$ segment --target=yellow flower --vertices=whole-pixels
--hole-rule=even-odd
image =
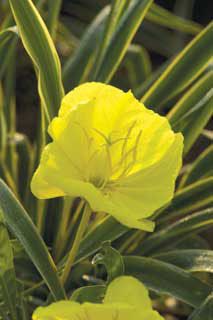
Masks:
[[[46,146],[41,157],[41,162],[33,177],[31,187],[34,194],[39,198],[49,198],[63,196],[84,197],[94,212],[104,212],[110,214],[123,224],[129,227],[152,231],[154,227],[154,223],[146,218],[152,215],[154,211],[171,200],[174,190],[175,180],[181,166],[183,138],[180,133],[176,134],[172,131],[167,119],[146,108],[139,101],[135,99],[131,92],[126,93],[112,86],[99,83],[86,83],[76,88],[65,96],[62,102],[58,117],[54,118],[49,127],[49,133],[54,141]]]
[[[47,307],[40,307],[33,313],[33,320],[106,320],[163,320],[159,313],[153,310],[147,290],[141,282],[131,277],[123,276],[112,281],[108,288],[104,299],[103,304],[98,304],[86,303],[80,304],[76,302],[68,301],[62,301],[54,303]]]

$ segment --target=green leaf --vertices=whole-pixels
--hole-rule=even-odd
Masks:
[[[96,254],[92,261],[92,264],[96,265],[100,264],[105,266],[106,270],[107,270],[108,280],[109,283],[114,279],[124,274],[124,266],[123,259],[119,252],[115,249],[111,247],[110,242],[107,241],[102,244],[102,249],[100,253]]]
[[[134,93],[137,98],[140,98],[145,92],[149,90],[149,89],[153,84],[161,75],[168,66],[169,65],[171,61],[169,60],[168,60],[165,62],[153,72],[152,73],[145,81],[134,90]]]
[[[75,262],[75,264],[79,263],[82,260],[89,257],[100,249],[103,242],[108,241],[113,241],[117,239],[129,230],[128,228],[118,222],[112,217],[106,217],[101,223],[97,224],[97,226],[87,234],[81,242],[80,246]],[[59,266],[60,270],[63,266],[68,256],[64,256],[66,257],[60,262]]]
[[[213,251],[209,250],[205,250],[187,249],[185,250],[176,250],[158,254],[154,255],[154,258],[158,259],[163,261],[177,266],[187,271],[192,272],[206,272],[213,273]]]
[[[106,286],[102,285],[96,285],[92,286],[82,287],[74,291],[70,299],[70,300],[79,302],[80,303],[88,302],[93,303],[102,303],[106,289]]]
[[[161,105],[175,95],[179,93],[189,85],[194,79],[198,77],[201,72],[206,68],[209,63],[212,56],[212,49],[211,42],[213,27],[213,23],[210,23],[207,27],[194,38],[177,56],[173,61],[167,68],[160,77],[142,98],[141,100],[144,104],[157,110],[160,110]],[[196,64],[192,62],[196,61]]]
[[[212,226],[213,226],[213,208],[209,208],[193,214],[189,216],[183,218],[176,222],[171,224],[167,227],[153,234],[143,241],[140,250],[141,254],[152,255],[159,251],[163,251],[168,248],[174,245],[180,241],[185,237],[189,236],[191,234],[197,233]]]
[[[17,319],[16,308],[16,296],[17,292],[16,283],[16,278],[13,260],[13,253],[8,233],[5,224],[3,214],[1,207],[0,208],[0,289],[2,297],[1,297],[5,306],[10,313],[11,319]]]
[[[126,274],[131,275],[136,277],[140,280],[150,289],[158,293],[163,294],[167,294],[174,297],[183,302],[194,307],[199,307],[202,303],[205,298],[211,293],[211,287],[204,283],[199,280],[189,273],[175,266],[155,259],[142,257],[124,257],[125,269]]]
[[[165,57],[170,59],[176,52],[174,49],[174,46],[170,45],[168,47],[168,43],[172,44],[176,39],[178,35],[174,35],[174,32],[159,25],[155,24],[152,23],[145,19],[143,23],[140,28],[139,28],[135,37],[135,42],[137,42],[141,43],[150,51],[152,51]]]
[[[60,11],[62,3],[62,0],[57,0],[51,1],[53,0],[48,0],[48,14],[47,25],[50,33],[53,38],[55,37],[58,21]]]
[[[176,15],[162,7],[154,3],[153,3],[150,9],[147,14],[146,18],[150,21],[165,27],[191,34],[195,35],[201,31],[202,30],[202,26],[197,23],[193,21],[188,20]]]
[[[57,274],[57,270],[55,265],[50,255],[44,242],[40,236],[36,228],[29,217],[27,213],[6,185],[1,179],[0,181],[0,205],[2,209],[7,226],[20,242],[35,265],[52,293],[55,299],[58,300],[65,298],[65,294]]]
[[[76,86],[82,82],[87,77],[90,70],[94,62],[95,54],[98,47],[97,44],[94,50],[94,43],[96,44],[100,42],[101,35],[103,34],[105,23],[110,11],[110,7],[106,6],[97,16],[93,21],[86,31],[81,40],[79,45],[74,53],[66,62],[63,68],[63,81],[66,91],[68,91]]]
[[[97,250],[101,248],[102,243],[106,241],[113,241],[115,240],[128,231],[129,229],[123,225],[122,225],[113,218],[111,217],[107,217],[100,223],[90,232],[88,233],[82,241],[79,250],[76,261],[80,261],[80,260],[85,258],[96,252]]]
[[[193,163],[184,175],[180,182],[179,187],[183,187],[193,183],[201,179],[202,178],[211,176],[213,173],[212,162],[213,164],[213,145],[210,145],[209,147],[205,149]]]
[[[113,0],[112,3],[110,13],[108,17],[106,22],[102,40],[100,44],[100,47],[98,51],[96,64],[95,65],[95,72],[94,79],[99,71],[100,67],[103,62],[104,56],[107,48],[116,28],[119,21],[124,11],[128,6],[128,0]]]
[[[189,320],[212,320],[213,316],[213,294],[210,294],[199,308],[195,310],[192,314],[188,319]]]
[[[96,76],[92,79],[101,82],[109,82],[119,65],[127,50],[129,45],[133,38],[137,30],[144,18],[153,0],[132,0],[119,22],[115,31],[108,45],[106,50],[101,64]]]
[[[12,12],[18,27],[23,44],[25,48],[32,60],[35,66],[38,77],[38,87],[42,105],[44,106],[47,118],[50,120],[57,114],[64,92],[61,77],[61,68],[59,59],[53,42],[50,36],[45,24],[31,0],[9,0]]]
[[[129,46],[129,47],[123,62],[124,66],[127,68],[129,80],[130,80],[130,86],[133,90],[136,88],[142,83],[150,76],[152,68],[151,61],[151,60],[148,53],[146,49],[141,46],[133,44]]]
[[[0,79],[1,79],[5,72],[7,68],[7,66],[10,62],[11,55],[12,55],[17,44],[18,38],[18,32],[16,27],[9,27],[11,28],[4,29],[4,30],[0,32],[0,62],[1,60],[0,69]]]
[[[201,133],[203,129],[212,115],[213,97],[212,80],[213,82],[213,72],[209,72],[201,78],[190,90],[188,90],[168,114],[168,118],[170,121],[172,126],[175,131],[181,131],[184,136],[184,153],[186,154],[190,149],[197,138]]]
[[[28,139],[25,135],[18,133],[17,132],[14,136],[13,142],[15,146],[17,154],[18,162],[18,189],[20,197],[23,201],[27,200],[28,196],[30,192],[30,181],[32,173],[33,163],[33,149]],[[23,172],[25,173],[23,176]]]
[[[213,202],[212,192],[213,186],[213,177],[208,177],[210,178],[203,179],[187,186],[177,191],[171,203],[167,206],[157,212],[156,214],[160,222],[166,221],[171,219],[177,216],[186,214],[199,209],[205,206],[211,206]]]
[[[18,32],[17,27],[10,27],[6,29],[4,29],[4,30],[0,32],[0,47],[4,46],[7,43],[11,41],[11,39],[18,38]]]

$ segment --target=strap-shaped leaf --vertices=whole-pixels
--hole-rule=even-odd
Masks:
[[[96,76],[92,79],[101,82],[109,82],[116,70],[125,54],[126,51],[137,30],[144,18],[147,12],[153,1],[154,0],[132,0],[129,5],[119,22],[117,26],[116,30],[108,45],[106,50],[101,64]]]
[[[131,85],[129,86],[134,90],[136,88],[148,78],[151,74],[152,66],[150,57],[146,49],[141,46],[135,44],[131,44],[133,45],[130,45],[124,59],[123,63],[127,69],[128,70],[128,74],[129,80]]]
[[[77,263],[82,260],[90,256],[95,253],[98,249],[100,249],[103,242],[106,241],[113,241],[117,239],[129,230],[128,228],[118,222],[112,217],[107,217],[92,230],[87,234],[81,242],[78,254],[75,263]],[[59,268],[63,267],[65,260],[66,262],[67,257],[66,257],[59,263]]]
[[[167,101],[170,98],[180,92],[190,84],[204,69],[208,64],[212,56],[212,47],[211,42],[213,30],[213,23],[211,23],[201,32],[186,46],[184,50],[180,52],[159,78],[142,98],[141,101],[145,103],[149,107],[159,110],[163,102]]]
[[[167,227],[155,233],[150,236],[145,240],[143,242],[140,249],[141,254],[151,255],[162,251],[181,240],[185,237],[189,236],[191,234],[197,233],[213,226],[213,208],[209,208],[193,214],[182,219],[176,222],[171,224]]]
[[[110,13],[107,19],[104,30],[102,41],[101,40],[99,51],[98,49],[97,60],[95,66],[95,74],[94,76],[95,78],[103,61],[106,50],[115,30],[116,30],[117,25],[124,11],[128,6],[128,0],[113,0],[112,3]]]
[[[17,27],[10,27],[6,29],[4,29],[4,30],[0,32],[0,47],[2,47],[6,43],[12,39],[15,38],[19,37],[18,36],[18,32]]]
[[[49,120],[56,115],[62,99],[64,92],[61,79],[61,68],[59,59],[53,42],[50,36],[46,26],[31,0],[9,0],[13,15],[17,24],[22,41],[25,48],[34,63],[38,77],[38,88],[42,104],[45,108],[46,114]]]
[[[61,8],[62,0],[53,0],[55,1],[49,0],[48,3],[48,16],[47,25],[50,33],[53,38],[55,37],[55,35],[57,27],[60,10]]]
[[[202,131],[205,126],[208,122],[212,114],[213,100],[213,91],[212,87],[213,77],[213,72],[211,71],[205,75],[189,90],[188,90],[168,114],[168,117],[174,130],[183,132],[184,138],[184,153],[186,154],[190,149],[195,141]]]
[[[63,68],[63,80],[65,88],[67,91],[78,85],[80,83],[86,78],[87,79],[89,71],[90,71],[94,61],[96,50],[98,47],[101,35],[103,35],[104,27],[108,16],[110,11],[110,7],[106,6],[97,16],[93,21],[86,31],[82,38],[78,47],[74,53],[66,62]],[[97,44],[94,49],[94,43]]]
[[[199,307],[206,298],[211,292],[211,288],[206,284],[202,282],[191,274],[175,266],[155,259],[142,257],[124,257],[125,268],[126,274],[134,276],[138,278],[148,287],[152,290],[158,293],[170,295],[194,307]]]
[[[176,250],[154,255],[155,258],[177,266],[187,271],[192,272],[206,272],[213,273],[213,251],[209,250],[190,249],[187,249],[183,250]]]
[[[195,35],[201,31],[202,30],[202,26],[197,23],[193,21],[188,20],[176,15],[162,7],[154,3],[153,3],[150,9],[147,14],[146,18],[150,21],[157,24],[161,25],[165,27],[180,31],[191,34]]]
[[[188,319],[189,320],[212,320],[213,316],[213,293],[211,294],[210,294],[199,308],[195,310],[192,314]]]
[[[156,214],[161,222],[171,219],[177,216],[186,214],[199,209],[205,206],[211,206],[213,202],[212,192],[213,186],[213,177],[209,177],[198,181],[177,191],[171,203],[166,207],[156,213]]]
[[[82,241],[80,247],[78,255],[76,260],[79,260],[89,256],[101,248],[102,243],[105,241],[111,241],[115,240],[128,231],[129,229],[123,225],[122,225],[113,218],[111,217],[107,217],[99,224],[89,233],[88,233]]]
[[[13,260],[13,254],[8,233],[4,221],[3,212],[0,206],[0,283],[1,301],[3,302],[6,309],[10,314],[11,319],[17,319],[16,308],[16,298],[17,293],[15,272]]]
[[[8,64],[10,61],[11,55],[13,52],[17,42],[18,38],[18,32],[16,27],[9,27],[11,28],[4,29],[4,30],[0,32],[0,62],[1,60],[0,69],[0,79],[1,79],[6,69]]]
[[[200,179],[206,177],[213,175],[213,169],[212,165],[213,161],[213,145],[211,145],[203,151],[195,161],[194,161],[181,180],[179,187],[187,186],[187,185],[191,184]]]
[[[9,189],[4,182],[0,179],[0,205],[2,209],[6,223],[9,228],[23,246],[40,273],[42,277],[48,286],[53,295],[56,300],[59,300],[65,298],[65,294],[57,275],[57,270],[55,265],[50,255],[44,242],[40,236],[36,228],[29,217],[27,213]]]

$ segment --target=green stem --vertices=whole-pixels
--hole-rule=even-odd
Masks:
[[[80,244],[86,229],[88,226],[89,221],[91,214],[91,210],[90,206],[86,203],[84,209],[84,210],[80,224],[75,237],[73,245],[68,257],[61,279],[62,283],[65,284],[68,279],[75,260]]]
[[[61,216],[57,234],[54,245],[53,252],[54,257],[56,262],[58,262],[60,259],[63,252],[64,248],[66,244],[65,241],[67,234],[67,230],[70,218],[70,212],[73,202],[74,199],[69,197],[65,197],[64,200],[63,205],[62,216]]]

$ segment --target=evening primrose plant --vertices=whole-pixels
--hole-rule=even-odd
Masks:
[[[213,26],[204,15],[200,21],[206,21],[205,27],[194,21],[181,18],[176,12],[189,13],[188,1],[178,1],[171,12],[149,0],[113,1],[10,0],[0,2],[0,320],[160,320],[168,318],[174,320],[213,320],[212,280],[213,268],[212,238],[207,229],[213,226],[212,193],[213,187],[212,170],[213,156],[212,133],[209,121],[212,115],[213,98],[212,89],[212,38]],[[199,7],[195,1],[194,11]]]
[[[126,93],[114,87],[100,83],[91,82],[81,85],[69,93],[63,98],[58,117],[53,119],[48,130],[53,142],[46,146],[41,157],[41,162],[32,180],[31,187],[32,191],[37,197],[42,199],[63,196],[80,197],[86,200],[94,212],[104,212],[110,214],[123,224],[131,228],[136,228],[153,232],[154,223],[146,219],[152,215],[154,211],[171,200],[174,192],[175,180],[181,166],[183,143],[183,138],[181,134],[175,134],[172,130],[167,119],[144,107],[139,101],[135,99],[131,92]]]

